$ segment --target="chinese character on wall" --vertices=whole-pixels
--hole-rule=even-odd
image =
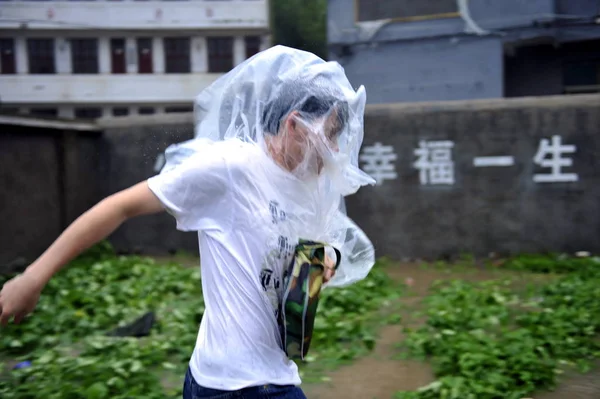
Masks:
[[[442,141],[420,141],[419,146],[414,152],[418,159],[413,166],[420,171],[419,177],[421,185],[450,185],[454,184],[454,163],[452,157],[452,150],[455,144],[451,141],[446,140]]]
[[[377,185],[381,185],[386,180],[393,180],[397,178],[394,162],[397,158],[397,157],[392,146],[385,146],[378,142],[373,145],[364,147],[359,159],[364,163],[362,169],[377,181]]]
[[[448,140],[420,140],[418,148],[414,148],[414,154],[417,158],[412,165],[419,173],[419,181],[421,185],[455,185],[454,141]],[[541,183],[577,182],[579,179],[578,174],[568,169],[573,166],[572,154],[576,153],[577,149],[575,145],[563,143],[561,136],[555,135],[550,138],[541,139],[532,160],[539,169],[533,176],[533,182]],[[382,144],[378,142],[370,146],[364,147],[359,159],[362,163],[362,169],[376,180],[378,186],[387,180],[393,180],[398,177],[395,163],[397,156],[392,146]],[[475,168],[509,168],[516,165],[515,157],[511,155],[499,154],[481,155],[473,157],[471,165]]]
[[[561,136],[554,135],[551,141],[547,139],[541,139],[539,146],[534,158],[534,163],[544,168],[550,168],[550,173],[542,174],[534,174],[533,178],[534,182],[539,183],[568,182],[574,182],[578,181],[578,175],[575,173],[564,173],[563,168],[573,166],[572,158],[563,156],[566,154],[571,154],[576,152],[576,147],[573,145],[563,145]]]

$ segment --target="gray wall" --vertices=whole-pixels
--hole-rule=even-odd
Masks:
[[[23,262],[29,262],[44,251],[69,223],[98,200],[102,194],[105,176],[103,172],[102,151],[99,135],[90,133],[65,132],[58,130],[5,125],[0,128],[0,221],[2,227],[0,231],[0,266],[9,264],[11,268],[23,267]]]
[[[193,137],[192,120],[190,116],[176,115],[156,118],[151,116],[126,118],[103,124],[104,133],[87,133],[6,125],[0,128],[0,222],[3,227],[0,231],[0,271],[8,272],[22,269],[37,258],[60,234],[75,219],[105,197],[130,186],[155,174],[154,165],[158,154],[163,152],[168,145]],[[197,251],[197,236],[192,233],[177,232],[172,217],[166,214],[145,217],[130,221],[117,230],[109,239],[119,252],[165,253],[177,250]]]
[[[360,51],[360,56],[352,57],[343,65],[351,82],[363,85],[367,88],[367,101],[372,104],[396,102],[401,101],[458,100],[481,98],[495,98],[503,96],[503,66],[502,43],[498,38],[480,39],[466,38],[454,40],[447,38],[405,42],[386,42],[373,46],[366,47]],[[478,57],[471,56],[479,53]]]
[[[398,178],[381,181],[380,185],[366,187],[346,200],[348,213],[368,234],[376,246],[377,254],[400,258],[436,258],[468,252],[476,254],[588,250],[600,253],[600,95],[411,104],[373,105],[367,107],[365,119],[366,128],[362,156],[376,143],[391,147],[398,157],[392,166]],[[146,118],[124,118],[117,123],[103,123],[104,135],[83,134],[67,136],[50,131],[3,127],[0,137],[0,218],[3,228],[0,232],[0,270],[7,271],[6,264],[20,256],[31,262],[56,238],[68,223],[104,197],[152,176],[156,158],[170,144],[193,137],[191,116]],[[120,252],[164,253],[175,250],[197,251],[197,234],[178,232],[172,217],[165,213],[129,221],[111,236],[112,242]],[[453,140],[454,185],[420,185],[420,172],[413,165],[417,158],[413,152],[421,140]],[[562,183],[534,183],[533,174],[547,172],[533,162],[540,140],[559,134],[565,145],[576,145],[572,168],[565,168],[564,172],[577,173],[579,181]],[[474,156],[515,156],[515,165],[507,167],[474,168]],[[376,175],[362,159],[361,167],[370,174]]]
[[[191,117],[176,117],[125,118],[117,124],[105,126],[104,139],[109,147],[109,170],[105,177],[108,183],[107,193],[111,194],[131,186],[156,174],[154,167],[157,157],[171,144],[187,140],[193,137],[193,127]],[[129,221],[120,227],[109,239],[118,251],[123,252],[164,253],[177,250],[198,252],[197,234],[176,231],[174,217],[164,213],[157,215],[145,216]]]
[[[380,185],[364,188],[346,200],[348,212],[373,240],[378,254],[401,258],[435,258],[460,254],[464,252],[485,255],[491,252],[506,253],[586,250],[600,253],[600,140],[600,95],[590,96],[555,97],[410,105],[380,105],[370,107],[366,115],[366,130],[362,153],[376,142],[392,147],[397,156],[394,166],[398,179],[383,180]],[[417,158],[413,152],[421,140],[453,140],[454,185],[421,185],[419,170],[414,167]],[[535,183],[532,175],[548,171],[533,162],[540,140],[560,134],[563,144],[576,145],[577,152],[572,155],[573,167],[563,169],[567,173],[578,173],[579,182]],[[475,168],[474,156],[514,156],[515,166]],[[362,162],[363,169],[370,169]]]

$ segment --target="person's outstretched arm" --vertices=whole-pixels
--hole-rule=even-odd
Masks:
[[[137,216],[155,213],[165,210],[160,201],[149,188],[145,181],[108,197],[83,214],[70,225],[46,251],[20,275],[7,282],[0,292],[0,325],[6,325],[12,316],[17,324],[36,307],[42,289],[47,283],[60,269],[85,250],[104,239],[117,229],[126,220]]]

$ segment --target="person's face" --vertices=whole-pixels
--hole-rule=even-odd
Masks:
[[[308,171],[316,174],[320,174],[324,165],[324,155],[330,152],[339,152],[338,139],[341,132],[341,124],[338,117],[337,111],[333,110],[329,114],[310,123],[308,123],[301,119],[297,112],[292,112],[286,119],[284,126],[282,141],[282,148],[285,161],[289,169],[294,170],[299,167],[305,168]]]

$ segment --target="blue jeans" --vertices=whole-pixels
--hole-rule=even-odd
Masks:
[[[270,385],[265,385],[250,387],[235,391],[226,391],[207,388],[198,385],[194,379],[189,368],[185,377],[183,392],[183,399],[227,399],[231,398],[248,399],[307,399],[302,390],[298,387],[291,385],[286,386]]]

